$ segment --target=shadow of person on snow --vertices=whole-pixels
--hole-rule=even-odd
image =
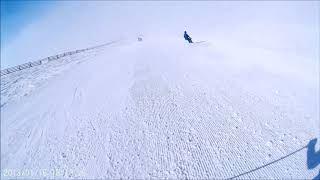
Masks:
[[[301,148],[282,157],[266,164],[255,168],[232,177],[227,179],[232,179],[239,178],[239,177],[253,172],[266,167],[284,159],[295,154],[304,149],[307,148],[307,167],[308,169],[312,169],[316,167],[320,164],[320,150],[316,152],[315,147],[317,140],[317,138],[315,138],[309,141],[308,145],[301,147]],[[312,179],[316,180],[320,180],[320,172],[319,170],[319,174],[315,177]]]
[[[308,169],[312,169],[317,167],[320,163],[320,151],[319,149],[316,153],[315,146],[317,142],[317,138],[313,138],[315,139],[310,140],[307,146],[307,165]],[[319,169],[319,173],[314,179],[320,180],[320,171]]]

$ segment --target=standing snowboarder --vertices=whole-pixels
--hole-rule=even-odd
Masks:
[[[184,31],[184,35],[185,41],[186,39],[189,43],[193,43],[191,37],[186,33],[188,32]]]

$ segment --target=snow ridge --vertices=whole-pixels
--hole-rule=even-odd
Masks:
[[[191,179],[220,179],[233,178],[256,179],[290,179],[314,178],[318,173],[318,168],[308,168],[307,162],[316,156],[309,156],[310,146],[305,147],[311,140],[318,137],[319,107],[319,81],[313,81],[316,72],[304,61],[287,61],[281,57],[300,58],[290,54],[280,54],[262,49],[258,49],[215,41],[208,43],[188,44],[174,37],[160,40],[144,37],[143,41],[132,40],[124,41],[58,59],[39,66],[12,73],[1,77],[1,178],[93,178],[110,179],[121,178],[144,179],[186,178]],[[16,174],[22,171],[30,174]],[[297,67],[296,62],[303,64]]]

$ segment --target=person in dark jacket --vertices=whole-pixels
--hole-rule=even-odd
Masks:
[[[193,43],[191,37],[186,33],[188,32],[184,31],[184,35],[185,41],[186,39],[189,43]]]

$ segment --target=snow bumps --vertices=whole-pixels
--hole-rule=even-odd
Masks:
[[[0,97],[6,97],[6,103],[1,110],[1,141],[2,145],[1,164],[3,169],[36,169],[55,170],[46,175],[31,176],[41,178],[152,178],[156,179],[171,178],[231,178],[242,174],[241,178],[312,178],[318,173],[317,168],[307,168],[307,150],[304,148],[293,154],[297,149],[305,146],[318,132],[315,126],[318,119],[312,97],[316,96],[312,88],[317,85],[305,86],[298,78],[288,82],[292,77],[272,72],[264,66],[262,61],[244,61],[243,59],[252,58],[253,54],[230,54],[230,52],[243,52],[229,44],[226,48],[221,43],[208,46],[196,46],[174,39],[161,41],[145,38],[141,43],[136,40],[126,41],[95,51],[94,56],[88,56],[87,61],[76,62],[66,71],[60,71],[68,61],[59,61],[57,66],[48,66],[48,71],[56,72],[55,76],[47,79],[45,84],[41,79],[51,75],[41,71],[26,76],[22,73],[13,78],[8,78],[5,82],[18,82],[6,87],[5,91],[14,93],[15,85],[28,83],[30,79],[44,86],[35,86],[31,93],[26,96],[16,93],[20,98],[12,99],[7,97],[9,93],[2,93]]]

